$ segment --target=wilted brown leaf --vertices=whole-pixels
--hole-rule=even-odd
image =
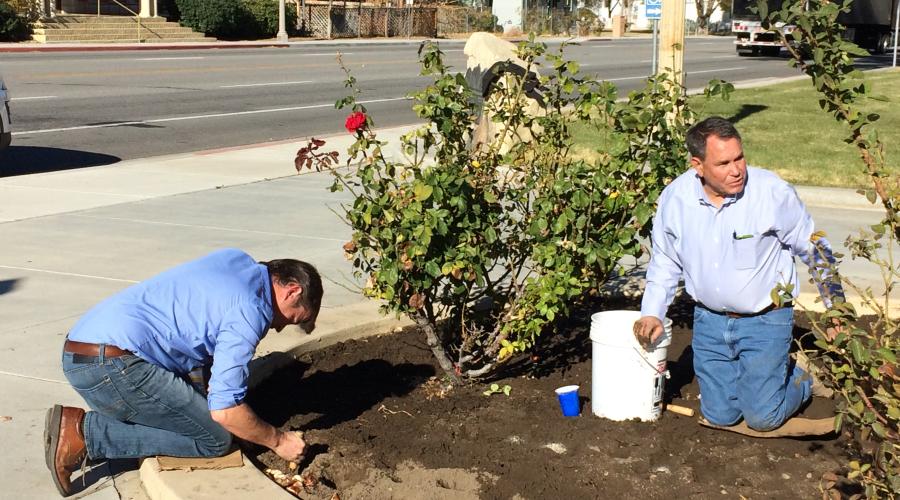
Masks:
[[[415,309],[421,309],[424,305],[425,299],[424,295],[420,293],[416,293],[411,296],[408,301],[409,306]]]

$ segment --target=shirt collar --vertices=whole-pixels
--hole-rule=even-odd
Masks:
[[[703,188],[703,184],[699,175],[694,170],[694,179],[695,193],[697,196],[700,204],[709,206],[716,208],[714,204],[712,204],[706,192]],[[744,189],[739,193],[735,195],[726,197],[721,208],[731,205],[744,197],[750,181],[750,169],[748,166],[746,175]]]

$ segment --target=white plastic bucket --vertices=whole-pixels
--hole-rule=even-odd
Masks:
[[[644,421],[653,421],[658,419],[661,413],[665,379],[668,378],[667,363],[667,348],[671,342],[671,319],[665,318],[663,335],[646,351],[633,336],[633,325],[641,316],[639,311],[614,310],[600,312],[592,315],[590,335],[592,346],[592,411],[595,415],[617,421],[637,418]]]

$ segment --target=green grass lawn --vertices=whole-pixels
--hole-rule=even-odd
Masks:
[[[715,99],[708,101],[702,96],[691,97],[692,108],[702,117],[720,115],[734,122],[742,135],[746,157],[750,164],[772,170],[792,184],[843,187],[870,186],[863,172],[863,165],[855,148],[845,143],[846,128],[818,107],[819,96],[815,91],[810,80],[805,79],[761,88],[736,90],[728,102]],[[893,175],[900,175],[900,70],[866,72],[865,79],[872,84],[873,94],[888,97],[888,102],[866,99],[858,103],[860,110],[881,115],[875,126],[885,147],[885,156]],[[590,157],[588,140],[596,141],[596,133],[588,130],[575,130],[576,152]]]

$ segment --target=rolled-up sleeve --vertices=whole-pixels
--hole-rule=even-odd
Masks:
[[[249,364],[253,357],[257,347],[269,326],[262,323],[265,316],[254,310],[239,306],[234,308],[229,316],[222,324],[218,333],[214,351],[209,384],[208,404],[209,410],[221,410],[239,405],[246,397],[249,373]]]

